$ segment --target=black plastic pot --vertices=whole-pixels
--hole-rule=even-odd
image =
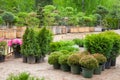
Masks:
[[[0,55],[0,62],[4,62],[5,60],[5,55]]]
[[[97,75],[101,74],[102,69],[102,65],[99,65],[99,67],[95,69],[94,70],[94,74],[98,74]]]
[[[111,60],[111,66],[116,66],[116,58],[115,58]]]
[[[106,70],[105,69],[105,63],[103,63],[102,66],[102,71]]]
[[[23,63],[27,63],[27,57],[26,56],[22,56],[23,62]]]
[[[61,70],[62,70],[66,72],[70,71],[70,66],[67,64],[62,64],[61,66]]]
[[[58,63],[54,64],[53,63],[53,68],[56,69],[60,69],[60,64]]]
[[[76,74],[80,74],[81,70],[81,67],[78,65],[71,65],[71,73]]]
[[[36,59],[36,63],[38,63],[42,62],[41,59],[41,57],[35,57]]]
[[[111,59],[107,59],[107,62],[105,64],[105,69],[110,69],[111,65]]]
[[[93,74],[93,69],[90,70],[86,68],[82,68],[82,74],[84,78],[92,78]]]
[[[22,56],[20,52],[18,51],[13,51],[14,57],[17,58],[21,58]]]
[[[35,64],[36,63],[36,59],[35,56],[28,56],[27,59],[27,63],[31,64]]]

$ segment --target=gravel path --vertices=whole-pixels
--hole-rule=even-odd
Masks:
[[[120,80],[120,57],[118,57],[117,60],[117,65],[115,67],[111,67],[111,69],[107,69],[104,71],[103,71],[101,75],[94,75],[93,78],[89,79],[84,78],[80,75],[74,75],[69,72],[64,72],[60,70],[54,70],[52,66],[47,63],[47,59],[46,57],[45,62],[37,64],[30,64],[22,63],[22,59],[16,59],[12,58],[6,59],[6,61],[2,63],[0,63],[0,80],[6,80],[6,77],[11,73],[18,74],[20,72],[29,72],[31,75],[39,77],[45,77],[46,80]]]

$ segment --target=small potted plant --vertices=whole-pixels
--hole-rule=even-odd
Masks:
[[[64,71],[70,71],[70,67],[67,62],[68,60],[68,56],[69,58],[70,54],[65,54],[67,55],[61,55],[59,58],[59,64],[61,65],[61,69]]]
[[[82,67],[82,73],[83,77],[87,78],[91,78],[93,75],[93,70],[98,67],[98,62],[94,57],[90,55],[85,55],[87,56],[83,56],[79,61],[79,62]]]
[[[59,69],[60,67],[60,63],[59,65],[58,60],[61,54],[61,52],[53,52],[53,54],[52,52],[48,58],[48,63],[53,65],[54,69]]]
[[[97,54],[93,54],[94,58],[96,58],[99,64],[99,66],[95,69],[94,70],[94,74],[101,74],[102,68],[103,65],[104,67],[104,64],[107,60],[105,56],[103,54],[95,53]]]
[[[21,56],[21,51],[20,53],[22,42],[22,40],[20,39],[13,39],[8,41],[8,46],[12,47],[13,49],[13,53],[15,58],[20,58]]]
[[[67,62],[68,62],[68,63],[71,67],[71,72],[74,74],[80,74],[81,70],[81,65],[80,67],[79,61],[80,57],[78,56],[83,56],[79,54],[81,53],[78,53],[70,55]]]
[[[1,41],[0,44],[0,62],[4,62],[5,60],[5,48],[7,43],[5,42],[7,41]]]

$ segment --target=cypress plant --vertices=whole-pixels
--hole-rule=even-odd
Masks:
[[[50,32],[47,28],[46,30],[46,27],[43,27],[39,32],[37,38],[39,46],[40,46],[41,52],[42,57],[45,57],[45,54],[49,53],[50,49],[50,43],[52,40],[53,39],[51,31]]]
[[[27,28],[24,35],[23,36],[23,43],[21,51],[23,54],[23,55],[28,56],[40,56],[41,55],[40,52],[40,48],[37,42],[37,39],[34,31],[31,27],[30,29]]]

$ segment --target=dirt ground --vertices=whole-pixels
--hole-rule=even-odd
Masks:
[[[69,72],[64,72],[60,70],[57,70],[53,69],[52,65],[49,65],[47,62],[47,58],[46,56],[45,62],[37,64],[29,64],[23,63],[21,58],[17,59],[15,59],[12,57],[9,58],[4,61],[6,62],[0,63],[0,80],[7,80],[5,79],[9,76],[8,75],[12,73],[17,74],[21,72],[29,72],[31,75],[39,77],[44,77],[45,79],[46,80],[120,80],[120,55],[117,59],[117,65],[115,67],[111,67],[111,69],[107,69],[104,71],[102,71],[101,75],[94,75],[93,78],[89,79],[83,78],[81,74],[79,75],[75,75]],[[59,38],[61,39],[56,38],[59,40],[64,38],[63,37],[66,35],[62,35],[62,38],[60,35]],[[79,33],[78,36],[76,34],[76,38],[77,37],[79,37]],[[72,38],[65,38],[67,39],[71,39]],[[118,33],[120,32],[119,30]],[[69,35],[67,36],[69,37]],[[57,35],[56,37],[58,37]]]

